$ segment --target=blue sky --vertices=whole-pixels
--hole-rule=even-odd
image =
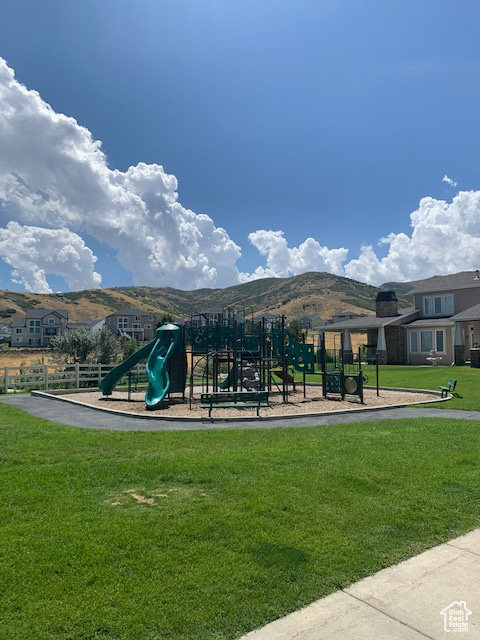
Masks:
[[[285,276],[312,270],[329,271],[375,284],[390,280],[407,280],[479,267],[480,232],[479,177],[480,47],[478,33],[480,6],[476,0],[305,0],[287,1],[163,0],[0,1],[0,57],[5,59],[0,107],[0,284],[0,288],[37,291],[137,284],[181,287],[224,286],[268,275]],[[102,157],[98,157],[94,141],[101,141]]]

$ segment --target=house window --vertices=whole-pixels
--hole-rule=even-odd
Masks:
[[[428,296],[423,298],[423,308],[424,316],[447,315],[453,315],[453,297],[450,293],[446,295],[434,296]]]
[[[430,352],[433,348],[433,338],[432,331],[420,331],[420,348],[421,352],[425,353],[426,352]]]
[[[55,327],[46,327],[44,333],[45,336],[49,336],[49,337],[57,335],[57,328]]]
[[[432,331],[433,330],[410,331],[410,353],[419,353],[426,354],[433,350],[437,351],[439,353],[445,353],[445,331],[444,329]]]
[[[16,337],[16,340],[14,340],[18,343],[22,342],[22,338],[20,337]]]
[[[135,330],[140,330],[141,328],[141,324],[139,323],[132,323],[132,328]]]
[[[151,324],[144,324],[144,329],[151,329]]]
[[[136,322],[140,322],[141,321],[141,317],[139,316],[135,316],[135,318],[134,318]]]
[[[53,318],[48,318],[48,324],[52,325],[55,324],[55,319]]]
[[[30,320],[29,323],[29,333],[40,333],[40,320]]]
[[[453,313],[453,296],[451,295],[448,295],[444,296],[444,313],[447,315],[452,315]]]
[[[436,333],[436,350],[439,352],[444,352],[444,332],[441,330],[437,330]]]
[[[129,322],[128,317],[119,317],[117,320],[117,326],[119,330],[127,329],[129,324]]]
[[[22,328],[16,328],[16,333],[18,334],[22,334],[23,330]]]
[[[414,353],[418,352],[418,334],[415,330],[410,333],[410,350],[413,354]]]

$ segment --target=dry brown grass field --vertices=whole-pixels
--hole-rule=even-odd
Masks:
[[[27,366],[39,363],[48,364],[53,363],[52,356],[52,352],[49,350],[22,350],[8,349],[4,351],[0,350],[0,368],[8,366],[14,367],[26,365]]]

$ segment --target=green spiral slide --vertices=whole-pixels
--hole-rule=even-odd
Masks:
[[[173,352],[177,350],[180,344],[182,334],[180,328],[172,324],[165,324],[156,331],[157,338],[156,342],[147,359],[146,368],[149,384],[145,396],[145,401],[148,409],[154,409],[159,407],[170,389],[170,378],[167,365],[169,359]]]
[[[170,375],[168,369],[168,362],[172,355],[176,354],[177,359],[173,364],[174,387],[173,392],[178,391],[184,388],[186,369],[185,355],[182,349],[182,331],[177,325],[167,324],[157,329],[155,339],[144,346],[110,371],[100,383],[100,388],[105,396],[111,395],[118,381],[139,362],[146,359],[146,370],[149,384],[145,396],[146,408],[153,409],[159,408],[171,387]]]

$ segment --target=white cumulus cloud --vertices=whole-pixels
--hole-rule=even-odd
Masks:
[[[48,229],[30,226],[24,226],[12,221],[7,224],[6,228],[0,228],[0,255],[6,263],[12,266],[12,281],[21,284],[29,291],[43,293],[52,293],[46,278],[47,273],[63,277],[68,286],[73,290],[83,288],[95,288],[99,286],[101,281],[101,276],[93,270],[96,258],[81,237],[65,228],[59,229]]]
[[[420,201],[418,209],[411,214],[411,236],[404,233],[391,234],[379,241],[388,247],[387,255],[379,260],[371,246],[363,247],[359,257],[345,264],[345,276],[374,284],[392,280],[401,281],[421,279],[438,274],[448,274],[460,271],[479,268],[480,260],[480,191],[458,192],[450,203],[427,196]]]
[[[135,284],[167,285],[188,289],[204,286],[223,286],[239,281],[236,263],[241,251],[224,229],[217,227],[209,216],[186,209],[178,200],[176,176],[167,174],[161,165],[140,163],[124,172],[110,169],[99,141],[93,140],[91,133],[74,119],[55,112],[36,92],[28,89],[16,80],[12,69],[0,57],[0,225],[15,221],[21,225],[26,245],[36,246],[30,253],[30,263],[27,269],[22,254],[9,249],[4,242],[1,256],[13,269],[13,275],[29,290],[48,290],[48,274],[66,273],[64,255],[71,255],[67,284],[74,289],[100,285],[100,279],[93,269],[94,260],[75,260],[75,253],[85,257],[87,246],[80,251],[79,240],[84,232],[113,248],[119,261],[132,275]],[[51,252],[53,237],[58,245],[61,239],[66,243],[64,252]],[[4,235],[10,233],[6,225]]]
[[[252,274],[241,274],[244,281],[256,279],[262,277],[286,277],[303,273],[309,271],[325,271],[340,275],[343,274],[342,264],[346,258],[348,250],[343,248],[335,249],[329,249],[320,245],[317,241],[310,237],[297,247],[289,248],[283,231],[258,230],[248,235],[249,241],[259,252],[262,256],[266,256],[266,267],[259,266]]]
[[[264,277],[285,277],[309,271],[325,271],[375,285],[390,281],[405,281],[421,279],[435,275],[453,273],[464,270],[480,268],[480,191],[459,192],[450,202],[425,196],[419,203],[419,208],[410,215],[411,233],[392,233],[379,240],[379,245],[388,248],[385,256],[379,259],[372,245],[362,245],[358,256],[347,261],[348,252],[345,248],[329,249],[310,237],[297,247],[289,247],[282,231],[259,230],[249,235],[249,240],[266,259],[266,267],[260,266],[252,274],[241,274],[244,281]]]

